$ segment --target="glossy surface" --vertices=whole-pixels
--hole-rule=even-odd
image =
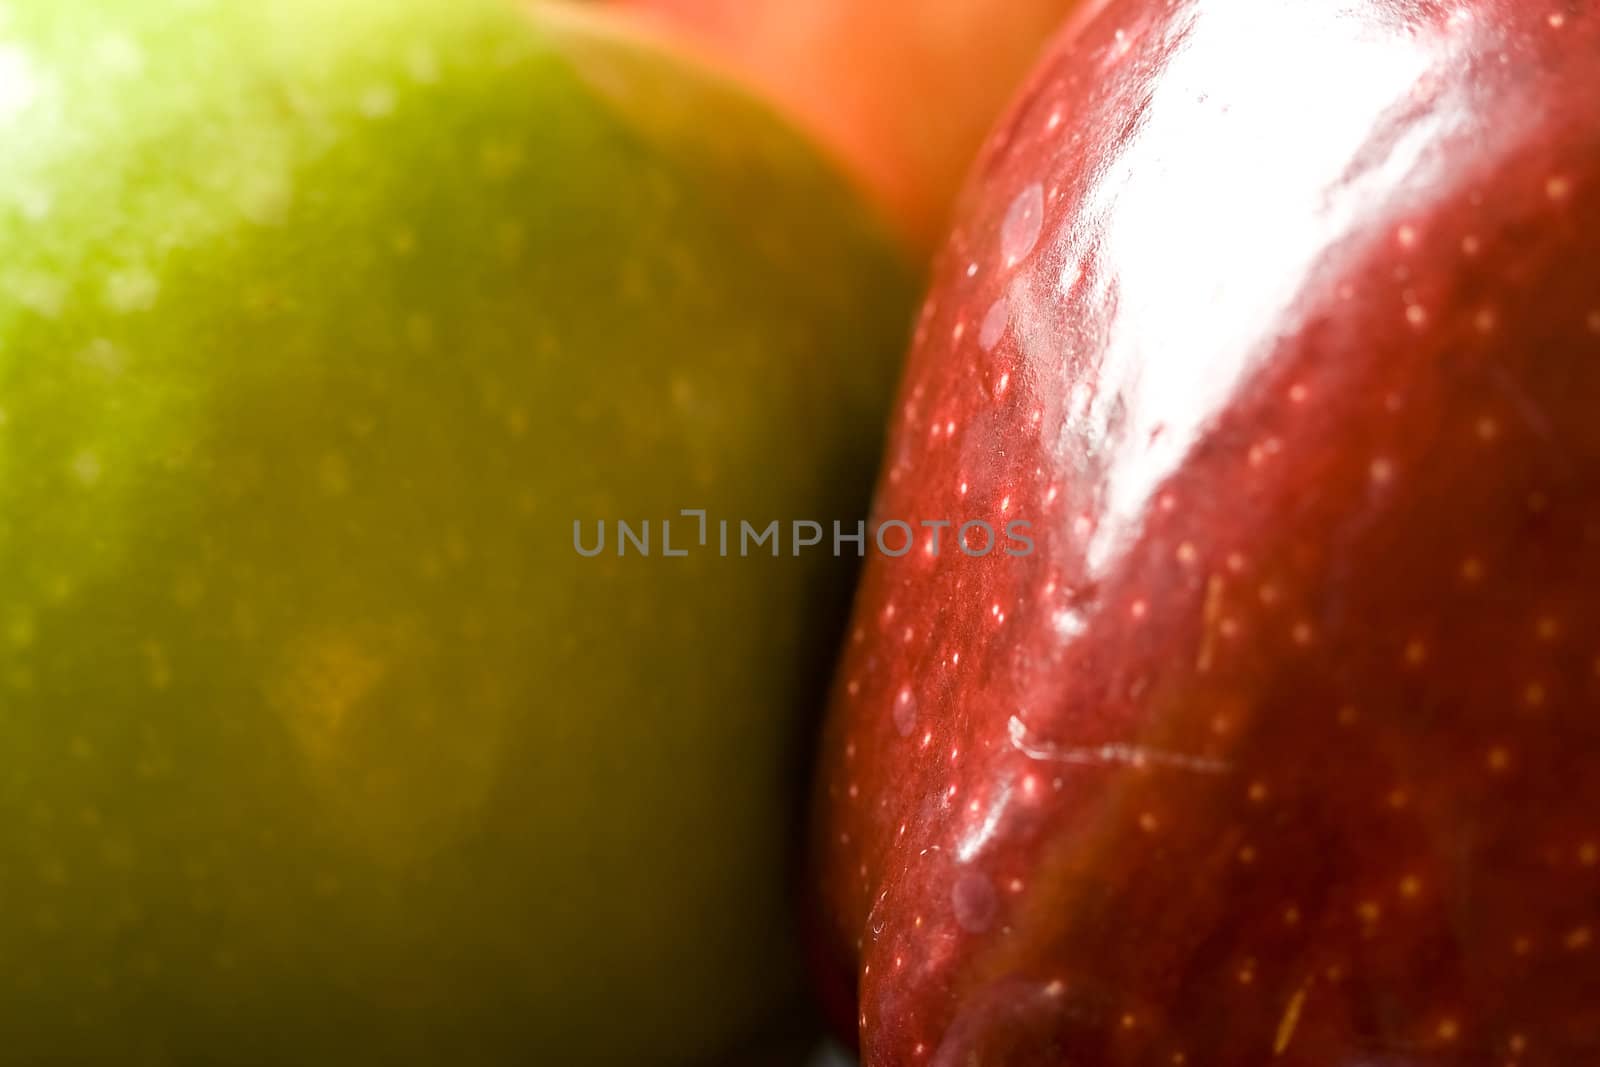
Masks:
[[[918,250],[931,249],[946,231],[950,209],[984,135],[1077,0],[713,0],[608,0],[612,5],[660,26],[774,101],[847,165]]]
[[[1600,519],[1600,6],[1504,0],[1279,4],[1270,0],[1114,0],[1084,14],[993,138],[922,315],[876,503],[879,518],[1033,520],[1038,550],[1027,558],[920,551],[869,565],[835,692],[818,791],[815,882],[836,990],[860,986],[858,1028],[866,1065],[1144,1064],[1253,1065],[1575,1064],[1600,1050]]]
[[[788,844],[805,729],[851,578],[833,559],[579,558],[572,546],[573,519],[659,519],[691,506],[734,517],[859,514],[911,305],[905,270],[840,179],[763,109],[629,44],[489,1],[7,0],[0,8],[0,958],[0,1062],[39,1064],[681,1063],[796,1023]]]

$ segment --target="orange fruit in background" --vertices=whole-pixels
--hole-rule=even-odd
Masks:
[[[760,90],[805,127],[847,165],[915,245],[926,249],[938,238],[966,171],[984,135],[1076,0],[635,0],[611,0],[615,8],[637,12],[730,73]]]

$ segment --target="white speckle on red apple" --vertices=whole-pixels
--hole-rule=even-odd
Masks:
[[[1071,640],[1088,627],[1088,620],[1083,614],[1068,608],[1059,608],[1049,617],[1057,636],[1063,641]]]
[[[901,737],[908,737],[915,731],[917,719],[917,702],[909,686],[905,686],[900,689],[893,703],[892,718],[895,728]]]

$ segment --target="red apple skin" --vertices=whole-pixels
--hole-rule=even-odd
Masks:
[[[986,131],[1021,83],[1052,34],[1079,0],[744,0],[608,0],[614,6],[660,28],[761,92],[842,160],[916,249],[931,249],[944,232],[951,205]]]
[[[919,324],[875,506],[877,520],[1032,521],[1033,554],[968,557],[949,545],[869,562],[833,698],[818,775],[813,886],[827,992],[852,1006],[866,1067],[1062,1065],[1570,1065],[1600,1063],[1600,363],[1600,5],[1590,0],[1111,1],[1064,35],[984,151]]]

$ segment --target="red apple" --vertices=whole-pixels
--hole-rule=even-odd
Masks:
[[[611,0],[615,7],[636,11],[767,95],[840,156],[916,244],[928,247],[942,232],[948,210],[983,135],[1076,0],[760,0]]]
[[[1067,32],[986,149],[921,319],[875,508],[876,520],[1032,522],[1033,553],[969,556],[925,527],[914,552],[870,561],[832,705],[819,784],[815,881],[822,951],[836,966],[835,991],[859,987],[859,1033],[866,1065],[1570,1065],[1600,1062],[1600,399],[1600,8],[1594,0],[1111,1]]]

